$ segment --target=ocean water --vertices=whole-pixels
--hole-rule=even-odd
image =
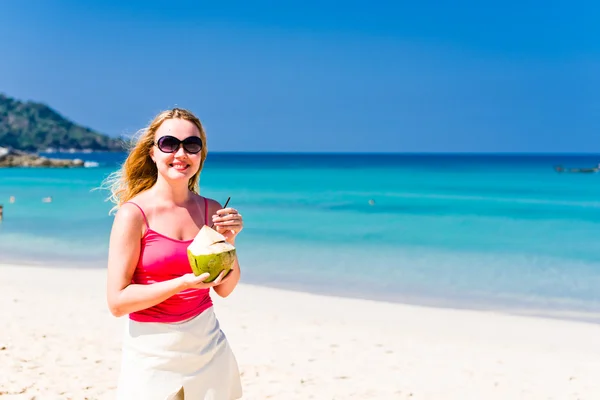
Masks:
[[[244,282],[330,294],[440,306],[480,308],[600,321],[600,174],[558,174],[552,167],[558,163],[569,167],[594,166],[600,162],[600,156],[551,155],[537,156],[474,155],[254,154],[209,154],[201,179],[201,194],[223,202],[231,195],[231,205],[239,209],[245,220],[245,228],[239,238],[238,247]],[[106,191],[94,189],[122,162],[124,154],[95,153],[60,155],[98,162],[97,168],[69,169],[0,169],[0,203],[4,204],[4,219],[0,224],[0,262],[29,263],[104,268],[112,219]],[[42,203],[41,198],[52,195],[52,203]],[[15,196],[16,202],[9,203],[9,196]]]

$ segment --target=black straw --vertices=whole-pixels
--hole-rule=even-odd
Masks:
[[[222,207],[225,208],[226,208],[230,200],[230,198],[229,196],[224,206]]]
[[[224,206],[223,205],[223,209],[226,208],[230,200],[230,198],[229,196]],[[214,222],[211,226],[212,229],[214,226]]]

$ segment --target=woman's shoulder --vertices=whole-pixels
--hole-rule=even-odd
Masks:
[[[113,226],[130,233],[137,232],[141,232],[143,228],[147,225],[147,221],[146,216],[142,209],[132,204],[123,203],[116,212],[114,220]]]
[[[146,224],[146,216],[148,208],[148,201],[143,193],[137,195],[125,202],[120,205],[116,214],[116,218],[120,218],[120,219],[129,223],[138,224]]]

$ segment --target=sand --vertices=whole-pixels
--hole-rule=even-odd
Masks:
[[[213,295],[217,315],[239,362],[246,399],[559,399],[600,399],[600,325],[553,319],[505,315],[491,312],[445,309],[323,296],[241,284],[227,300]],[[115,319],[108,311],[105,302],[105,271],[100,269],[66,269],[0,265],[0,398],[5,399],[113,399],[119,369],[121,334],[126,318]]]

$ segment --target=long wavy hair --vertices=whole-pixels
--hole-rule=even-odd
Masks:
[[[150,151],[155,143],[155,134],[163,122],[168,119],[180,118],[192,122],[198,129],[203,145],[201,152],[201,160],[199,170],[189,179],[188,186],[191,192],[199,194],[199,179],[207,154],[206,135],[201,122],[192,112],[179,108],[160,112],[147,127],[141,130],[132,139],[128,156],[119,170],[112,173],[105,179],[103,187],[110,189],[111,194],[108,200],[115,204],[111,212],[115,211],[124,203],[141,193],[149,189],[156,183],[158,172],[156,165],[150,157]]]

